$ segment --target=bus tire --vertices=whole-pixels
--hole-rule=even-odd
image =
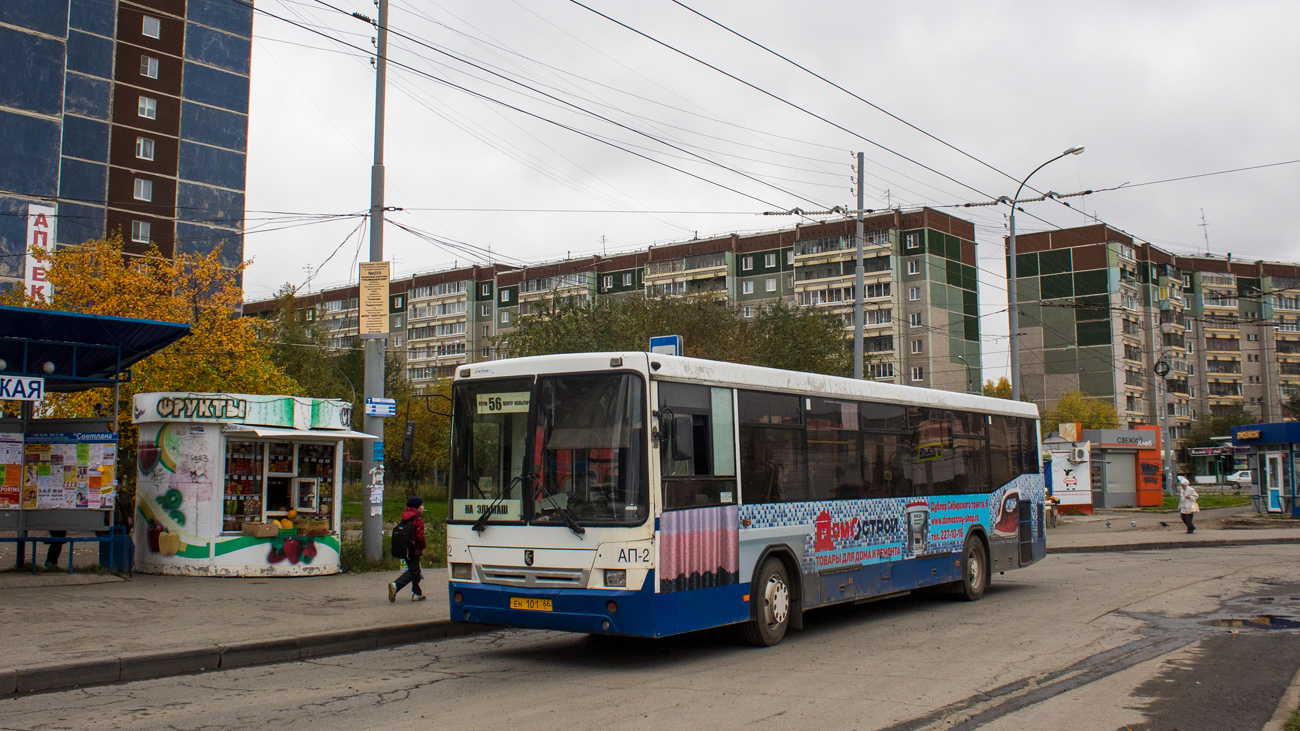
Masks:
[[[983,540],[976,535],[970,535],[966,539],[962,555],[962,578],[955,586],[958,598],[964,601],[977,601],[982,597],[989,583],[989,563]]]
[[[792,593],[787,571],[783,562],[773,556],[765,560],[750,589],[753,618],[741,626],[741,636],[748,644],[759,647],[769,647],[778,644],[784,636],[790,624]]]

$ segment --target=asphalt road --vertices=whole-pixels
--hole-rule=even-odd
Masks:
[[[912,597],[808,613],[805,628],[770,650],[743,647],[727,629],[656,641],[596,638],[547,632],[507,630],[459,639],[307,661],[0,700],[0,727],[28,729],[166,728],[171,729],[374,729],[401,728],[546,730],[675,728],[924,729],[1129,729],[1142,731],[1261,729],[1300,667],[1300,636],[1289,620],[1300,620],[1300,545],[1051,556],[1035,567],[999,576],[981,602],[967,604],[936,597]]]

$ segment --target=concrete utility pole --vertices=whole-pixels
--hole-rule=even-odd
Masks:
[[[374,139],[374,162],[372,166],[369,262],[384,262],[383,243],[384,199],[384,126],[387,46],[388,0],[378,0],[379,4],[377,48]],[[383,491],[382,473],[383,461],[375,459],[375,444],[382,445],[384,430],[384,418],[366,414],[364,418],[364,432],[379,437],[377,442],[367,440],[363,447],[362,482],[368,489],[363,491],[362,533],[364,553],[368,561],[378,561],[383,559],[383,526],[382,501],[377,507],[372,505],[371,492],[375,488]],[[365,398],[383,398],[385,382],[385,348],[387,336],[364,339],[364,377],[363,392]]]
[[[863,262],[864,228],[863,214],[864,202],[864,152],[857,152],[857,203],[855,239],[856,243],[855,292],[854,379],[864,378],[864,343],[863,339],[864,317],[864,266]]]

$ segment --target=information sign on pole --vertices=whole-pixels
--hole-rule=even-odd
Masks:
[[[367,416],[388,417],[396,417],[396,403],[394,399],[388,398],[367,398],[365,406]]]
[[[359,304],[360,308],[359,329],[361,338],[385,338],[389,331],[389,297],[390,263],[386,261],[359,263]]]
[[[670,335],[668,336],[655,336],[650,339],[650,352],[660,354],[673,355],[678,356],[682,355],[683,347],[682,337],[678,335]]]

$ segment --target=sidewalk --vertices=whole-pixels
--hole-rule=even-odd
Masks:
[[[0,638],[0,695],[164,676],[334,654],[435,639],[479,630],[477,626],[449,623],[445,570],[425,570],[424,587],[429,600],[414,604],[408,588],[393,605],[387,601],[386,586],[398,573],[346,574],[319,577],[230,579],[136,575],[132,580],[90,574],[42,573],[0,573],[0,613],[10,631]]]
[[[0,637],[0,695],[149,678],[321,656],[437,639],[484,630],[483,626],[450,623],[445,570],[426,570],[424,585],[429,601],[413,604],[408,589],[393,606],[388,603],[385,586],[397,573],[351,574],[319,577],[226,579],[137,575],[131,581],[108,575],[52,573],[0,573],[0,612],[11,631]],[[1289,543],[1300,543],[1300,521],[1270,521],[1255,517],[1251,508],[1208,510],[1198,515],[1196,534],[1187,535],[1178,515],[1109,510],[1092,516],[1065,516],[1047,535],[1049,553],[1117,551]],[[1258,529],[1229,529],[1226,525],[1263,525]]]

